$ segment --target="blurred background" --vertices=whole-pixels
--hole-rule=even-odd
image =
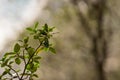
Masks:
[[[57,54],[56,55],[48,54],[39,54],[44,57],[41,61],[41,66],[37,72],[39,74],[39,78],[34,80],[120,80],[120,26],[119,28],[120,22],[120,0],[0,0],[0,54],[1,52],[0,58],[6,52],[11,50],[12,49],[14,44],[18,40],[23,38],[27,33],[25,29],[26,27],[30,27],[35,23],[33,22],[39,21],[40,25],[44,25],[46,23],[51,26],[55,26],[57,30],[59,33],[54,36],[53,40]],[[32,42],[33,44],[34,46],[34,42]]]

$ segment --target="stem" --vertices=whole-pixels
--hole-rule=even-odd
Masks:
[[[36,52],[42,44],[43,40],[35,50],[31,57],[29,59],[24,68],[23,73],[20,79],[18,80],[22,80],[23,77],[25,73],[27,67],[32,58],[35,54]]]
[[[20,80],[19,73],[18,75],[17,71],[8,65],[6,66],[8,67],[13,71],[14,71],[19,79]]]
[[[25,54],[23,49],[23,57],[24,58],[22,58],[24,62],[25,66],[27,64],[25,59],[25,55],[24,54]]]

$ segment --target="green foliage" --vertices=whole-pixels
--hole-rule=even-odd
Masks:
[[[20,46],[17,42],[14,47],[14,52],[19,52],[20,48]]]
[[[36,22],[33,28],[27,28],[27,29],[30,33],[30,37],[28,36],[23,39],[24,40],[19,40],[19,42],[14,45],[14,48],[12,52],[9,52],[5,53],[3,57],[0,61],[0,66],[5,69],[4,70],[2,74],[0,76],[0,80],[11,80],[15,78],[19,80],[27,80],[25,79],[33,80],[33,77],[36,77],[37,79],[38,75],[34,72],[36,72],[40,65],[40,62],[41,56],[40,56],[37,54],[41,52],[40,51],[44,50],[45,51],[49,51],[55,54],[56,52],[51,43],[50,42],[50,38],[51,38],[53,34],[52,34],[54,27],[49,27],[46,23],[43,27],[42,25],[42,29],[38,29],[39,24],[40,23]],[[29,44],[29,40],[31,37],[32,35],[32,39],[36,40],[36,42],[39,42],[38,47],[33,47]],[[21,65],[23,66],[22,62],[23,64],[24,62],[24,65],[23,70],[18,69],[16,70],[13,66],[17,65]],[[7,76],[8,78],[5,77]],[[11,77],[8,77],[9,76]]]

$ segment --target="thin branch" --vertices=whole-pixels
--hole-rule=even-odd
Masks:
[[[20,77],[16,70],[11,67],[12,66],[7,65],[7,67],[8,67],[13,71],[14,71],[19,79],[20,79]]]
[[[24,49],[23,51],[23,59],[22,57],[23,60],[25,65],[26,65],[25,54],[24,50],[25,51]]]
[[[23,73],[20,79],[21,80],[22,80],[23,77],[25,73],[27,67],[32,58],[35,54],[38,49],[39,49],[42,44],[43,40],[35,50],[31,57],[29,59],[24,68]]]

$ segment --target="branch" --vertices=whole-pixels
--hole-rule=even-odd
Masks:
[[[29,59],[24,68],[23,73],[20,79],[21,80],[22,80],[23,77],[25,73],[27,67],[32,58],[35,54],[38,49],[39,49],[42,44],[43,40],[35,50],[31,57]]]
[[[19,79],[20,79],[19,75],[16,70],[11,67],[12,66],[7,65],[7,67],[8,67],[13,71],[14,71]]]

